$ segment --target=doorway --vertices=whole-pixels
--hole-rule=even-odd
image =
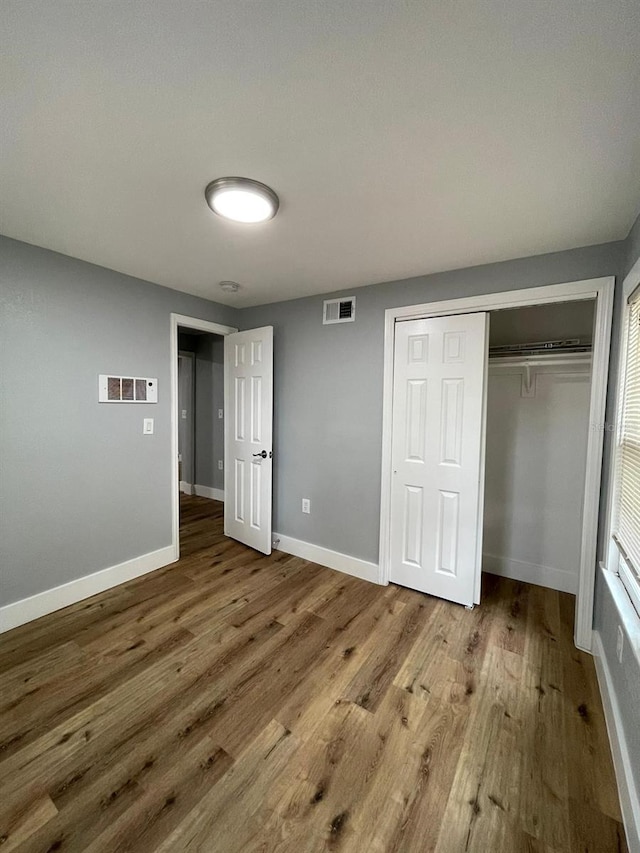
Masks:
[[[185,343],[184,335],[199,336],[203,335],[214,336],[221,340],[237,331],[237,329],[197,318],[172,313],[170,319],[170,383],[171,405],[171,486],[172,537],[177,559],[180,555],[180,494],[188,492],[195,495],[196,478],[195,457],[195,354],[180,348],[180,335],[183,334],[183,347]],[[181,417],[186,408],[186,417]],[[185,406],[191,400],[191,407]],[[181,448],[184,454],[181,459]]]
[[[171,389],[171,481],[172,543],[177,559],[180,553],[180,488],[224,502],[224,534],[269,555],[272,548],[272,526],[273,326],[239,332],[234,328],[195,318],[171,313],[170,319]],[[189,372],[179,355],[186,359],[189,346],[195,349],[196,361],[192,375],[197,369],[197,353],[209,349],[214,353],[207,357],[209,379],[222,365],[224,394],[222,407],[208,394],[204,407],[214,414],[209,423],[224,423],[223,458],[212,444],[215,428],[209,427],[209,443],[200,454],[210,471],[223,473],[222,487],[190,483],[182,478],[181,442],[186,458],[189,437],[194,431],[184,427],[182,438],[180,432],[181,421],[189,422],[189,408],[180,403],[193,398],[193,391],[180,387],[180,375]],[[188,469],[193,480],[200,478],[197,447],[193,446],[193,464]],[[201,345],[197,339],[208,335],[206,344]],[[192,422],[198,413],[192,402]],[[196,338],[195,344],[190,344],[188,338]]]
[[[403,531],[393,530],[394,461],[393,450],[397,334],[402,324],[409,321],[451,317],[451,340],[455,339],[456,317],[512,309],[579,301],[592,301],[595,305],[588,417],[589,428],[586,438],[586,466],[583,489],[574,497],[581,506],[580,550],[576,602],[576,645],[590,651],[601,469],[604,430],[596,428],[604,422],[614,279],[606,278],[548,286],[387,310],[385,322],[385,371],[383,417],[383,443],[380,542],[380,583],[388,583],[392,578],[393,545],[405,537],[406,525]],[[454,498],[456,489],[441,488],[439,494],[453,499],[443,502],[443,517],[448,517],[448,530],[459,530],[455,536],[449,532],[448,555],[453,555],[452,547],[466,538],[467,551],[474,563],[467,572],[467,596],[471,587],[472,602],[479,603],[484,508],[483,504],[486,449],[485,427],[489,361],[486,355],[482,362],[484,388],[479,389],[477,378],[474,386],[465,390],[483,397],[484,413],[469,428],[475,432],[480,450],[476,467],[481,488],[474,518],[468,512],[464,527],[460,527]],[[459,412],[459,420],[464,423],[464,414],[456,409],[453,384],[449,412]],[[442,543],[442,531],[436,533],[433,541],[434,555]],[[436,377],[435,385],[445,380]],[[488,346],[488,335],[483,345]]]

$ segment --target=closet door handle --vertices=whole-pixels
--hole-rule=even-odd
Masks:
[[[267,457],[267,453],[266,450],[264,450],[256,454],[255,452],[253,455],[255,457],[260,457],[264,459],[268,458]]]

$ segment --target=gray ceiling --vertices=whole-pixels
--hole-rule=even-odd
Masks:
[[[7,235],[182,290],[242,306],[624,238],[640,206],[640,3],[636,0],[339,0],[219,0],[215,2],[6,0],[2,3],[0,230]],[[207,209],[202,192],[211,178],[240,174],[269,183],[281,195],[281,213],[270,223],[245,227],[221,220]],[[217,283],[227,278],[243,285],[237,294],[222,294]]]

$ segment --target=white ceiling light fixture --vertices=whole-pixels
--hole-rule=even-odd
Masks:
[[[231,281],[222,281],[218,284],[222,290],[229,293],[234,293],[239,290],[240,286],[237,282]]]
[[[264,222],[274,217],[279,209],[279,200],[277,194],[267,185],[252,179],[240,177],[223,177],[210,182],[205,190],[205,198],[212,211],[225,218],[235,221],[248,224]]]

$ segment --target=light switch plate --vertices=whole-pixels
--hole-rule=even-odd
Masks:
[[[143,421],[143,435],[152,435],[154,432],[154,418],[144,418]]]
[[[218,417],[219,419],[223,419],[223,417],[224,413],[222,408],[219,408],[218,411]]]

